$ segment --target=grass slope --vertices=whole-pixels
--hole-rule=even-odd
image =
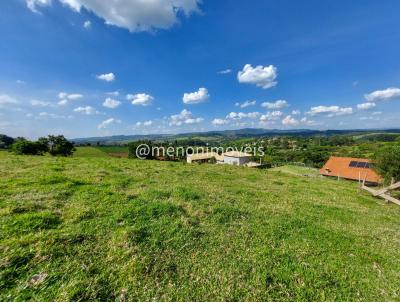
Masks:
[[[327,179],[300,177],[286,173],[216,165],[187,165],[179,163],[106,158],[83,158],[19,157],[0,152],[0,300],[73,301],[95,300],[100,301],[251,301],[358,301],[399,301],[400,289],[400,208],[393,205],[384,205],[365,193],[359,193],[355,183]]]

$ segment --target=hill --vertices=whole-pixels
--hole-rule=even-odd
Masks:
[[[298,176],[283,170],[273,171],[216,165],[189,165],[182,163],[132,160],[107,157],[80,157],[64,158],[16,156],[0,151],[0,300],[75,301],[91,300],[104,301],[289,301],[350,301],[396,301],[400,295],[400,224],[400,207],[385,204],[358,189],[356,183],[322,178]]]
[[[311,130],[307,129],[285,130],[274,130],[251,128],[244,128],[246,129],[231,130],[215,131],[199,132],[175,134],[162,134],[140,135],[123,135],[99,137],[80,138],[70,139],[77,144],[85,144],[89,143],[94,144],[98,143],[108,145],[123,144],[134,141],[143,140],[151,140],[155,141],[166,140],[193,139],[193,138],[209,140],[222,140],[244,138],[268,136],[314,136],[318,135],[322,136],[343,135],[348,135],[352,134],[361,136],[370,133],[400,133],[400,129],[370,130],[361,130],[357,129],[347,130]]]

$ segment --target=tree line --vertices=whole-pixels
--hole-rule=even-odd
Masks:
[[[42,137],[35,141],[28,140],[22,137],[14,138],[8,136],[0,133],[0,148],[9,150],[18,155],[43,155],[47,153],[53,156],[71,156],[75,150],[75,146],[62,135],[49,135],[46,137]]]

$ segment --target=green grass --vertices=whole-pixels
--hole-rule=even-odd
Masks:
[[[122,146],[100,146],[95,148],[103,152],[108,154],[119,153],[128,153],[128,147]]]
[[[301,176],[316,176],[320,175],[318,169],[303,166],[287,165],[269,169],[270,171],[287,173],[290,174]]]
[[[283,172],[216,165],[188,165],[181,163],[117,159],[110,157],[80,157],[64,158],[17,156],[0,151],[0,301],[7,301],[255,301],[398,301],[400,297],[400,207],[383,203],[364,192],[359,192],[356,183],[298,176]]]
[[[108,157],[108,154],[97,148],[93,147],[76,147],[76,151],[75,151],[73,156],[76,157],[86,157],[84,158],[91,157]]]

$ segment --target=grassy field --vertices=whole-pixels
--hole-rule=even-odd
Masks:
[[[35,301],[163,301],[399,301],[400,294],[400,207],[383,203],[358,189],[356,183],[311,177],[303,177],[280,171],[259,170],[217,165],[188,165],[181,163],[131,160],[108,157],[80,157],[64,158],[16,156],[0,151],[0,301],[23,301],[31,299]]]

